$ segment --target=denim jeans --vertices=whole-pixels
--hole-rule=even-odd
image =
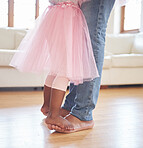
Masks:
[[[61,107],[67,110],[71,111],[70,113],[81,120],[86,121],[93,120],[92,112],[96,105],[98,99],[101,81],[102,72],[104,59],[104,55],[105,39],[107,24],[110,14],[111,11],[113,7],[115,0],[93,0],[86,2],[81,5],[81,9],[86,19],[89,30],[91,40],[95,59],[100,77],[95,78],[91,81],[86,81],[82,83],[84,84],[75,85],[71,82],[69,88],[69,93],[66,97],[65,104]]]

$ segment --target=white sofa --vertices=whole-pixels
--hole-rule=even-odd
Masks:
[[[143,33],[139,33],[141,34],[131,34],[107,35],[106,37],[106,41],[105,52],[103,70],[102,74],[101,85],[114,85],[135,84],[143,84]],[[22,73],[12,67],[9,66],[9,63],[12,58],[12,57],[17,50],[16,49],[27,32],[27,30],[23,29],[18,29],[10,27],[6,27],[8,28],[0,28],[0,87],[43,87],[46,76],[44,73],[40,75],[28,73]]]
[[[43,74],[39,75],[37,75],[29,73],[22,73],[12,67],[9,66],[9,64],[14,54],[17,50],[16,49],[25,35],[26,35],[27,31],[26,29],[17,29],[12,27],[9,27],[5,28],[0,28],[0,87],[39,87],[43,86],[44,80],[44,76]]]
[[[136,34],[125,34],[109,35],[109,33],[106,37],[105,52],[103,70],[103,74],[101,82],[102,85],[115,85],[134,84],[143,84],[143,33],[140,33]]]

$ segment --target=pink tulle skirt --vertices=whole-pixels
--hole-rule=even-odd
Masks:
[[[35,24],[33,28],[29,30],[21,42],[17,50],[18,50],[13,57],[9,65],[17,69],[22,72],[41,73],[45,72],[49,75],[54,75],[61,76],[69,78],[70,82],[71,82],[77,85],[85,81],[89,81],[99,76],[99,75],[95,61],[87,24],[84,16],[78,5],[71,2],[60,2],[55,5],[48,6],[42,14],[36,19]]]

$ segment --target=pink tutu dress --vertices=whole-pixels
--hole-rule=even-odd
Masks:
[[[47,75],[62,76],[69,78],[70,82],[71,82],[77,85],[85,81],[89,81],[99,76],[94,56],[89,33],[86,21],[84,16],[80,8],[81,5],[84,0],[72,0],[68,1],[64,0],[50,0],[51,5],[47,7],[44,11],[41,16],[36,19],[35,24],[33,28],[29,30],[21,42],[18,48],[9,65],[17,69],[22,72],[42,73],[46,71]]]

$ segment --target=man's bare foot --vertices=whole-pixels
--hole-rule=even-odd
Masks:
[[[55,130],[59,132],[66,133],[70,133],[79,131],[84,130],[90,129],[93,128],[94,124],[94,121],[93,120],[89,121],[82,121],[77,118],[74,116],[70,114],[68,115],[67,115],[65,119],[69,121],[73,126],[73,129],[68,130],[64,130],[64,131],[59,129],[53,128]]]
[[[53,116],[49,111],[49,115],[46,117],[45,122],[50,130],[53,129],[62,131],[67,130],[65,131],[73,130],[73,125],[67,120],[62,117],[57,115],[55,116]]]

